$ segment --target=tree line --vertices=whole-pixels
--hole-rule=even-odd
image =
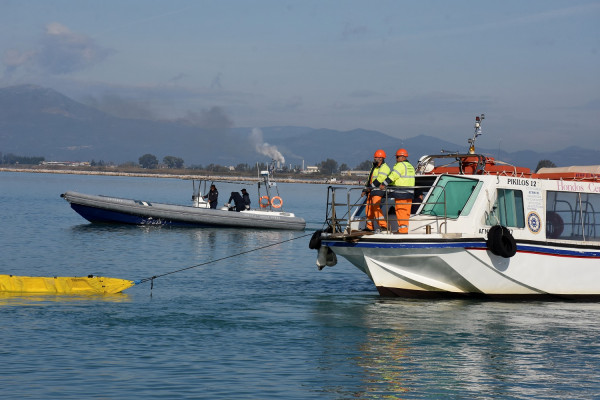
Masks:
[[[347,164],[343,163],[341,165],[335,160],[329,158],[317,164],[322,174],[333,174],[345,171],[352,169]],[[155,155],[147,153],[139,157],[138,162],[141,167],[145,169],[154,169],[159,168],[160,164],[158,159]],[[268,165],[264,163],[259,163],[258,166],[245,163],[241,163],[233,167],[234,171],[246,172],[250,172],[267,169]],[[178,157],[170,156],[164,156],[163,160],[163,167],[179,169],[184,167],[184,160]],[[188,168],[193,169],[198,169],[216,172],[225,172],[232,169],[228,167],[212,163],[206,166],[198,165],[193,165]],[[372,163],[369,159],[355,166],[354,170],[370,170]],[[280,169],[287,172],[299,171],[300,167],[291,168],[285,165]]]
[[[372,166],[372,160],[366,160],[358,164],[355,168],[351,168],[345,163],[340,164],[334,159],[329,158],[317,164],[322,174],[329,175],[351,170],[360,171],[369,171]],[[151,154],[145,154],[139,158],[139,164],[142,168],[151,169],[157,168],[159,164],[157,157]],[[184,160],[178,157],[168,156],[163,158],[163,164],[168,168],[183,168]],[[212,163],[204,167],[201,165],[196,165],[189,167],[192,169],[197,169],[215,172],[227,172],[231,168]],[[257,167],[242,163],[234,167],[234,170],[240,172],[255,172]],[[539,161],[536,167],[535,172],[544,167],[557,167],[552,161],[545,159]],[[267,165],[263,163],[258,169],[260,170],[267,169]],[[291,172],[287,166],[283,166],[283,170],[287,172]]]
[[[143,168],[148,169],[154,169],[158,167],[159,163],[158,159],[155,155],[151,154],[146,154],[138,158],[139,165]],[[173,156],[164,156],[163,159],[163,164],[168,168],[178,169],[183,168],[184,164],[184,160],[182,158]]]
[[[24,165],[37,165],[44,161],[45,161],[45,157],[34,157],[20,156],[10,153],[4,154],[0,153],[0,164],[7,165],[15,165],[19,164]]]
[[[334,159],[329,158],[316,164],[322,174],[327,175],[331,175],[345,171],[353,170],[358,171],[370,171],[372,164],[372,160],[366,160],[351,168],[345,163],[340,164]],[[21,156],[10,153],[4,154],[0,153],[0,164],[5,165],[38,165],[45,161],[45,157],[38,156]],[[147,153],[139,157],[138,162],[138,166],[145,169],[155,169],[161,166],[158,159],[155,155]],[[265,163],[261,163],[250,165],[246,163],[241,163],[233,167],[236,172],[246,172],[255,173],[258,171],[266,170],[270,167]],[[165,156],[162,160],[162,166],[169,169],[181,169],[185,168],[183,159],[175,156]],[[192,165],[187,168],[212,172],[229,172],[232,168],[216,164],[212,163],[205,166],[201,165]],[[544,159],[539,161],[535,169],[536,173],[540,168],[549,167],[557,167],[551,160]],[[103,167],[107,165],[104,161],[98,161],[92,160],[90,164],[93,167]],[[299,167],[291,168],[287,166],[283,166],[281,171],[286,172],[297,172],[301,169]],[[136,167],[135,162],[130,162],[120,165],[126,167]]]

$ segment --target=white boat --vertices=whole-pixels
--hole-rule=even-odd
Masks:
[[[529,169],[507,165],[475,152],[474,143],[481,130],[483,115],[477,118],[475,135],[469,141],[471,150],[465,154],[443,154],[422,157],[416,168],[416,189],[424,189],[427,193],[410,219],[408,235],[393,233],[397,228],[394,212],[389,212],[389,203],[382,208],[388,219],[388,230],[365,232],[364,205],[356,200],[363,188],[329,187],[326,228],[312,236],[310,247],[318,249],[317,265],[320,269],[337,264],[337,256],[341,256],[364,272],[373,281],[381,296],[422,297],[481,297],[509,299],[566,299],[583,300],[600,299],[600,166],[557,168],[543,168],[532,174]]]
[[[203,199],[203,185],[205,194],[208,181],[194,181],[194,193],[192,197],[193,206],[160,203],[156,202],[87,194],[70,191],[65,192],[60,196],[70,203],[73,210],[92,223],[110,223],[144,225],[160,225],[202,227],[219,227],[267,229],[304,230],[306,224],[304,219],[282,209],[283,201],[279,195],[276,184],[270,180],[268,171],[262,171],[263,182],[258,181],[258,203],[260,208],[250,209],[239,211],[230,211],[230,207],[224,206],[219,209],[211,209],[209,203]]]

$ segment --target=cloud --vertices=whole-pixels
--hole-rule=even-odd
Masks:
[[[293,111],[297,110],[302,107],[303,103],[303,98],[300,96],[292,96],[286,99],[278,99],[276,103],[273,103],[269,108],[278,112],[285,111]]]
[[[356,90],[350,93],[349,95],[350,97],[363,98],[367,98],[377,96],[381,94],[377,92],[372,90],[366,89],[363,90]]]
[[[600,10],[600,4],[592,3],[550,10],[546,10],[530,14],[520,14],[515,17],[497,20],[498,21],[487,21],[484,23],[476,23],[458,28],[434,30],[404,36],[403,39],[408,40],[415,40],[421,38],[427,38],[444,37],[469,34],[475,34],[488,31],[497,30],[505,30],[517,26],[529,26],[535,24],[568,19],[574,16],[596,13]],[[548,42],[545,44],[553,44]]]
[[[582,105],[577,107],[573,107],[574,109],[587,110],[592,111],[596,111],[600,110],[600,98],[596,99],[593,99],[586,103]]]
[[[131,119],[149,119],[147,120],[157,119],[156,113],[147,102],[125,98],[115,94],[106,94],[99,97],[86,97],[83,101],[84,103],[102,111],[117,117]]]
[[[418,115],[422,116],[431,114],[434,109],[436,113],[447,112],[463,112],[471,110],[483,110],[483,112],[493,103],[494,99],[484,96],[480,96],[475,98],[453,93],[432,92],[408,98],[390,101],[375,101],[362,104],[359,107],[355,104],[345,104],[336,106],[339,110],[344,109],[351,114],[355,114],[360,112],[372,116],[405,115],[413,116]]]
[[[7,74],[11,74],[21,68],[31,68],[38,74],[62,75],[86,69],[102,62],[110,55],[114,53],[114,50],[102,47],[91,38],[83,34],[74,32],[67,27],[57,22],[47,24],[45,31],[39,42],[39,47],[33,50],[23,51],[16,49],[10,49],[4,52],[2,59]]]
[[[293,110],[298,108],[302,106],[303,102],[303,100],[301,96],[292,96],[292,97],[286,100],[283,104],[283,108],[289,110]]]
[[[178,74],[177,74],[170,79],[169,80],[170,83],[174,83],[178,81],[182,80],[189,77],[189,75],[184,73],[180,73]]]
[[[355,38],[361,37],[367,34],[369,30],[366,26],[362,25],[355,25],[350,23],[346,23],[343,30],[342,34],[342,38],[345,40],[349,40]]]
[[[203,110],[199,112],[188,111],[182,121],[187,124],[211,131],[225,131],[233,126],[233,122],[220,106],[214,106],[207,110]]]
[[[222,89],[222,85],[221,80],[222,74],[220,73],[218,73],[213,79],[210,86],[211,89]]]
[[[27,52],[22,52],[16,49],[9,49],[4,52],[2,59],[2,63],[5,65],[5,77],[11,78],[14,73],[21,67],[29,64],[34,57],[35,53],[31,51]]]
[[[2,61],[4,65],[8,68],[13,68],[13,69],[25,64],[31,60],[35,53],[31,51],[29,52],[22,52],[16,49],[10,49],[4,52]]]
[[[41,41],[41,47],[39,51],[36,55],[37,62],[39,67],[52,74],[64,74],[86,69],[99,63],[115,51],[100,46],[91,38],[85,35],[79,33],[73,32],[68,28],[60,23],[54,22],[46,26],[46,31]]]

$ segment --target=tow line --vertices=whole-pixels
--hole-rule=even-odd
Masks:
[[[135,285],[141,284],[150,281],[151,285],[151,293],[153,288],[154,280],[161,277],[180,272],[203,266],[207,265],[246,254],[256,251],[279,245],[283,243],[289,242],[309,236],[313,235],[315,233],[313,232],[307,234],[288,239],[274,243],[259,247],[231,255],[223,257],[187,267],[172,271],[146,278],[134,281]]]
[[[309,233],[300,236],[256,248],[213,260],[183,268],[147,278],[134,281],[116,278],[102,277],[91,275],[84,277],[37,277],[6,275],[0,275],[0,293],[27,293],[65,295],[114,294],[121,292],[129,287],[150,281],[151,283],[151,296],[154,280],[160,277],[195,268],[256,251],[306,237],[314,233]]]

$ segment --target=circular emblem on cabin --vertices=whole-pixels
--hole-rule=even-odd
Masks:
[[[539,216],[536,212],[530,212],[527,216],[527,224],[530,231],[535,234],[539,233],[541,229],[541,220]]]

